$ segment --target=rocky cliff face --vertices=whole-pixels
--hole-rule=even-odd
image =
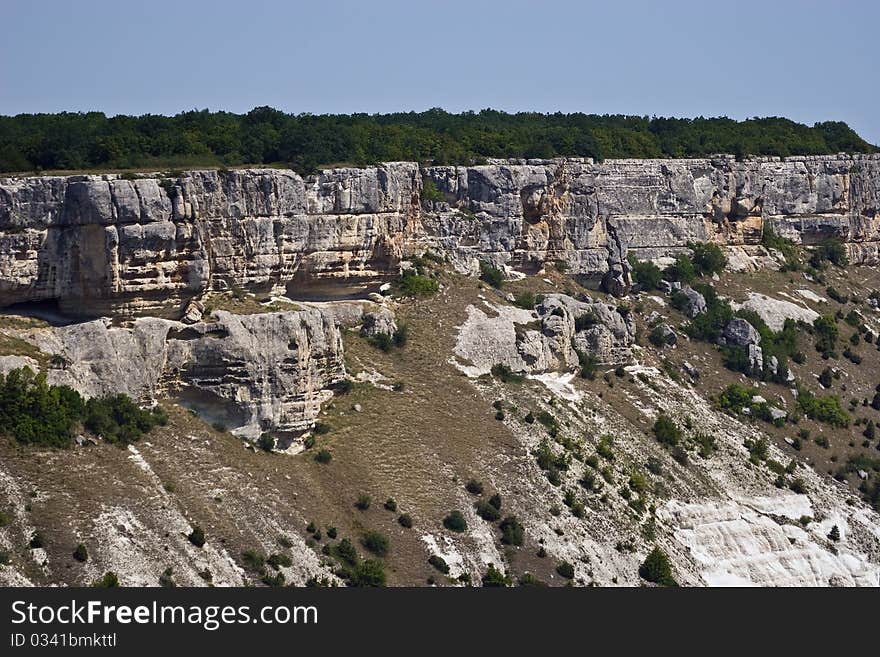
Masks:
[[[209,421],[225,424],[244,437],[257,438],[262,431],[301,432],[311,427],[322,403],[332,396],[329,388],[345,376],[341,336],[332,317],[315,309],[306,311],[238,315],[216,310],[217,321],[188,324],[157,318],[138,318],[129,328],[116,327],[104,319],[62,327],[29,329],[16,334],[55,360],[47,372],[50,384],[69,385],[88,397],[121,393],[145,401],[171,395]],[[37,362],[24,362],[19,358],[1,369],[28,365],[37,370]]]
[[[188,301],[210,290],[235,288],[306,295],[332,283],[332,294],[395,274],[398,260],[431,247],[444,253],[461,270],[475,270],[477,258],[528,273],[536,271],[548,260],[562,260],[581,280],[619,295],[628,287],[627,249],[644,258],[656,258],[682,249],[688,240],[712,241],[731,246],[758,244],[765,220],[784,236],[809,245],[830,234],[843,237],[855,262],[876,263],[880,258],[880,158],[874,156],[759,158],[739,162],[726,156],[709,159],[608,161],[599,165],[588,160],[500,161],[478,166],[420,168],[416,163],[387,163],[371,168],[326,170],[307,179],[287,170],[190,171],[175,177],[152,175],[131,179],[110,175],[0,179],[0,305],[57,299],[63,311],[80,315],[125,314],[179,317]]]

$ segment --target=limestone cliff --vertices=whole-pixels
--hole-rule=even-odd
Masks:
[[[56,357],[47,372],[49,383],[69,385],[88,397],[120,393],[145,401],[170,395],[199,413],[204,419],[233,428],[237,434],[256,439],[262,431],[301,432],[311,427],[322,404],[333,395],[329,388],[345,376],[341,336],[332,316],[316,310],[238,315],[216,310],[217,321],[188,324],[157,318],[138,318],[128,327],[115,327],[106,318],[62,327],[35,328],[16,332],[17,337],[36,346],[44,354]],[[0,365],[0,370],[21,366],[21,359]]]
[[[416,163],[387,163],[366,169],[338,168],[305,178],[286,170],[190,171],[173,177],[105,175],[0,179],[0,304],[57,299],[63,311],[80,315],[127,314],[179,317],[188,301],[210,290],[237,288],[263,292],[288,292],[295,296],[321,293],[323,283],[331,285],[333,295],[395,275],[398,260],[431,247],[445,254],[461,270],[475,270],[477,258],[525,272],[535,272],[548,260],[562,260],[581,281],[620,295],[628,285],[627,249],[651,259],[676,252],[692,239],[737,246],[758,244],[765,221],[785,236],[808,245],[832,233],[845,239],[854,262],[875,263],[880,259],[880,156],[841,156],[735,159],[729,156],[682,160],[621,160],[596,163],[586,159],[494,161],[484,165],[420,168]]]

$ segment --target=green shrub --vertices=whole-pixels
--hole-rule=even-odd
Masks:
[[[764,222],[761,243],[766,249],[774,249],[780,252],[785,260],[780,270],[783,271],[795,271],[799,269],[801,264],[797,247],[795,243],[776,234],[772,227],[768,222]]]
[[[423,177],[422,182],[421,198],[423,201],[440,202],[444,201],[445,199],[442,192],[438,188],[434,180],[428,177]]]
[[[820,268],[824,266],[827,261],[839,267],[845,267],[848,263],[848,259],[845,246],[842,240],[836,237],[832,237],[824,240],[818,245],[814,249],[810,259],[810,264],[816,268]]]
[[[798,389],[797,404],[805,414],[811,419],[838,427],[844,428],[849,426],[851,422],[851,416],[843,409],[837,396],[816,396],[806,389]]]
[[[733,312],[728,302],[719,298],[714,287],[710,285],[698,285],[692,287],[706,299],[706,311],[693,318],[685,328],[685,332],[692,338],[710,342],[716,342],[724,328],[733,316]]]
[[[503,519],[499,525],[502,535],[502,543],[515,546],[522,546],[524,541],[524,527],[515,516],[508,516]]]
[[[594,312],[590,311],[575,318],[574,325],[576,332],[584,331],[601,324],[601,321]]]
[[[407,270],[403,274],[398,286],[400,294],[404,296],[423,297],[429,296],[437,292],[439,288],[439,284],[437,280],[427,276],[420,275],[411,270]]]
[[[443,526],[447,529],[451,531],[460,533],[465,531],[467,528],[466,520],[461,512],[457,510],[452,510],[443,520]]]
[[[470,493],[474,495],[482,495],[484,488],[482,483],[474,479],[470,479],[466,485],[466,490]]]
[[[29,542],[29,548],[32,549],[44,548],[47,544],[47,540],[44,534],[40,531],[35,531],[32,535]]]
[[[412,517],[407,513],[403,513],[398,518],[398,522],[402,527],[406,528],[410,528],[413,526],[413,522]]]
[[[383,505],[384,508],[389,511],[394,512],[397,510],[397,504],[395,498],[388,498]]]
[[[71,444],[75,427],[80,422],[91,432],[104,438],[109,442],[124,445],[134,441],[157,426],[167,423],[167,417],[163,410],[148,411],[139,409],[131,399],[123,394],[83,401],[79,393],[69,387],[48,385],[45,373],[35,375],[29,368],[20,368],[0,376],[0,433],[7,433],[20,442],[55,447],[67,447]]]
[[[629,259],[632,280],[644,291],[650,291],[657,288],[662,277],[662,273],[660,269],[650,261],[639,261],[634,255],[630,254]]]
[[[489,564],[486,574],[482,577],[482,587],[506,587],[511,585],[511,578],[507,575],[495,567],[494,564]]]
[[[88,553],[85,544],[79,543],[74,550],[72,555],[75,560],[79,562],[84,563],[88,560]]]
[[[402,348],[406,346],[409,338],[409,330],[407,324],[400,324],[392,337],[393,345],[398,348]]]
[[[591,354],[589,354],[579,349],[574,349],[579,359],[580,373],[580,377],[590,380],[595,379],[596,372],[598,368],[598,360]]]
[[[500,517],[500,510],[485,500],[482,500],[476,503],[475,508],[477,515],[488,522],[492,522],[497,521]]]
[[[361,511],[365,511],[369,509],[371,505],[371,499],[369,495],[361,493],[358,497],[355,502],[355,507]]]
[[[372,530],[365,533],[362,539],[362,543],[367,550],[378,556],[385,556],[389,549],[389,542],[387,537],[380,532]]]
[[[325,449],[321,449],[316,453],[315,457],[315,461],[321,464],[327,464],[331,462],[332,458],[332,454],[329,450]]]
[[[513,372],[509,366],[505,364],[494,364],[491,369],[491,375],[504,383],[522,383],[526,378],[524,374]]]
[[[837,302],[841,304],[845,304],[848,303],[849,299],[848,295],[840,293],[837,289],[832,286],[828,286],[826,289],[826,293],[828,297]]]
[[[266,559],[265,555],[253,549],[249,549],[242,552],[242,560],[247,568],[256,572],[264,571]]]
[[[573,579],[575,575],[574,568],[572,564],[566,561],[563,561],[556,565],[556,572],[562,577],[566,579]]]
[[[727,263],[727,258],[719,245],[707,242],[698,243],[694,242],[688,242],[687,246],[692,250],[691,258],[695,270],[698,275],[703,276],[715,274],[722,272]]]
[[[530,291],[524,291],[516,295],[513,302],[515,306],[527,310],[531,310],[536,306],[537,302],[535,294]]]
[[[675,261],[664,270],[664,276],[668,279],[674,281],[679,281],[686,284],[692,282],[696,276],[697,272],[693,262],[690,257],[684,254],[681,254],[676,257]]]
[[[86,429],[96,435],[101,436],[110,443],[121,445],[127,445],[136,441],[144,434],[152,430],[156,425],[160,424],[164,415],[138,408],[132,399],[123,393],[101,398],[92,398],[86,402],[84,425]]]
[[[386,583],[386,576],[383,565],[380,561],[368,559],[359,563],[352,569],[350,582],[353,586],[360,587],[383,587]]]
[[[639,570],[639,575],[646,580],[664,586],[678,586],[674,578],[673,578],[671,566],[668,557],[660,548],[655,546],[646,558]]]
[[[173,579],[173,569],[168,566],[159,578],[159,586],[163,588],[175,588],[176,584]]]
[[[433,555],[428,559],[428,563],[437,570],[444,575],[449,573],[450,569],[447,563],[441,556],[437,555]]]
[[[197,547],[203,547],[206,541],[205,533],[199,525],[195,525],[192,530],[187,537],[190,543]]]
[[[820,352],[824,355],[828,355],[835,351],[839,333],[835,316],[826,314],[817,318],[813,323],[813,327],[816,338],[816,350]]]
[[[503,286],[504,280],[504,275],[502,271],[496,268],[487,262],[481,261],[480,264],[480,278],[491,286],[499,289]]]
[[[292,558],[286,554],[274,553],[267,558],[266,563],[277,570],[282,567],[288,567],[292,566]]]
[[[115,588],[121,586],[117,574],[111,571],[107,571],[103,576],[92,583],[92,587],[97,588]]]
[[[263,450],[267,452],[271,452],[275,447],[276,441],[275,437],[268,433],[262,433],[258,440],[258,447]]]
[[[609,435],[603,435],[599,441],[596,450],[597,454],[607,460],[612,461],[615,459],[615,455],[613,451],[613,438]]]
[[[353,567],[358,561],[358,555],[356,549],[351,541],[347,538],[343,538],[334,548],[331,548],[331,554],[343,562]]]
[[[268,572],[263,572],[261,576],[261,580],[264,585],[271,587],[280,587],[284,585],[285,581],[285,577],[283,573],[279,572],[275,573],[274,575]]]
[[[661,443],[666,445],[673,446],[677,445],[681,438],[681,431],[675,423],[665,414],[661,413],[655,422],[652,429],[656,439]]]

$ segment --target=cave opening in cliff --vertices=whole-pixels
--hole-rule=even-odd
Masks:
[[[219,430],[231,430],[241,427],[247,423],[248,417],[237,405],[220,397],[212,392],[193,386],[185,385],[172,395],[173,400],[180,406],[186,409],[202,420]]]
[[[32,301],[16,303],[0,308],[0,315],[7,316],[35,319],[44,321],[53,326],[65,326],[82,320],[66,314],[61,310],[57,299],[50,299],[48,300]]]

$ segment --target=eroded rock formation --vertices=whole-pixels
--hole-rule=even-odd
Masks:
[[[128,327],[117,327],[103,319],[60,327],[31,329],[18,334],[64,366],[49,367],[49,383],[70,385],[88,397],[120,393],[145,401],[169,395],[178,396],[204,418],[234,428],[236,433],[254,439],[263,431],[300,432],[311,427],[322,403],[332,395],[328,388],[345,376],[341,336],[332,317],[315,309],[303,311],[238,315],[216,310],[216,321],[186,324],[158,318],[138,318]]]

